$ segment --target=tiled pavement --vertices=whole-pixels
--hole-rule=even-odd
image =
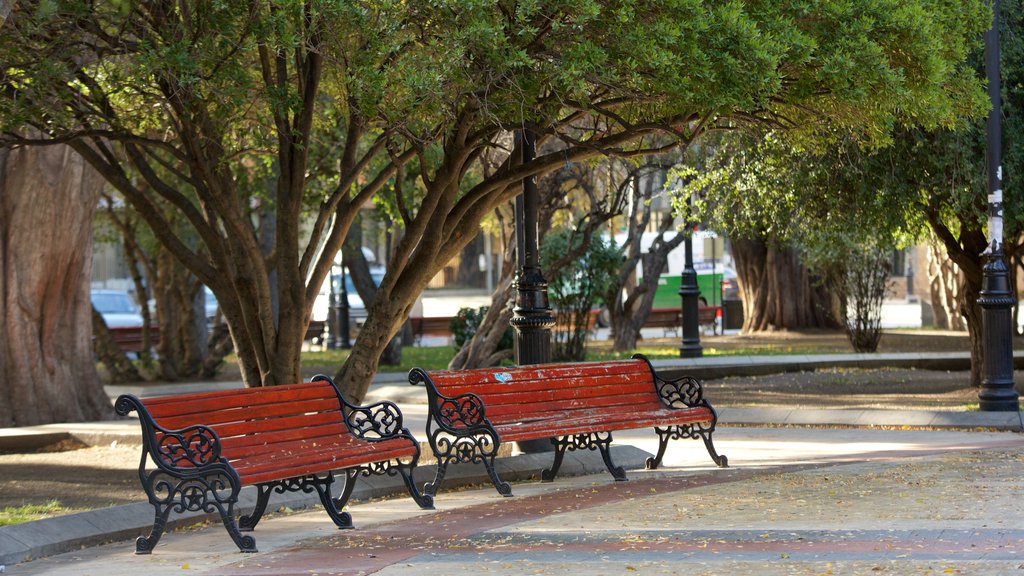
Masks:
[[[682,441],[671,445],[663,471],[639,470],[656,443],[649,430],[616,434],[615,460],[629,469],[630,483],[612,482],[595,452],[568,457],[561,478],[549,485],[531,479],[548,461],[548,455],[521,455],[502,460],[501,474],[514,483],[515,498],[500,498],[477,469],[451,473],[433,511],[420,511],[407,497],[379,498],[400,491],[400,482],[360,482],[351,510],[358,529],[339,532],[320,510],[283,511],[264,520],[255,533],[259,554],[239,554],[217,520],[167,532],[152,556],[134,556],[131,537],[152,521],[152,507],[139,504],[0,529],[0,562],[9,574],[94,574],[98,576],[182,574],[432,574],[469,572],[483,574],[1024,574],[1024,444],[1019,413],[723,409],[715,446],[730,458],[730,469],[713,468],[700,441]],[[385,380],[375,385],[375,394],[398,400],[414,433],[423,429],[422,391]],[[139,437],[137,423],[121,422],[81,426],[74,433],[98,442]],[[282,501],[295,510],[309,503],[307,498]],[[34,433],[62,433],[62,427],[47,427]],[[421,482],[430,477],[429,466],[417,474]],[[26,555],[47,557],[17,564]],[[7,442],[20,440],[8,430]]]
[[[730,469],[714,469],[699,441],[680,441],[669,453],[664,471],[631,470],[629,482],[617,483],[597,468],[587,475],[561,478],[550,484],[528,481],[515,483],[513,498],[501,498],[490,486],[441,492],[435,511],[421,511],[406,497],[358,503],[350,508],[358,529],[338,532],[320,510],[277,515],[263,521],[255,533],[259,554],[239,554],[218,522],[166,534],[152,556],[134,556],[132,542],[119,541],[9,567],[10,574],[154,575],[165,574],[439,574],[444,573],[519,574],[1024,574],[1024,437],[1012,432],[727,427],[718,431],[716,445],[730,457]],[[627,444],[617,455],[637,465],[639,451],[653,449],[649,434],[636,432],[619,436]]]

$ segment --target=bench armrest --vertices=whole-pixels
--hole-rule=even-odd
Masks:
[[[191,425],[175,431],[161,427],[155,422],[144,405],[138,398],[127,394],[119,397],[115,404],[115,409],[118,414],[124,416],[134,410],[138,413],[143,434],[144,454],[148,452],[155,464],[160,468],[177,476],[186,475],[213,464],[226,463],[221,456],[221,442],[215,431],[206,425]],[[143,455],[143,467],[146,461]]]
[[[488,425],[483,402],[476,394],[468,393],[453,397],[447,396],[439,392],[427,372],[420,368],[413,368],[409,374],[409,380],[412,385],[424,384],[428,394],[429,416],[442,430],[451,433],[481,426]]]
[[[706,402],[703,398],[703,389],[701,381],[691,376],[685,376],[675,379],[665,379],[660,376],[656,376],[656,384],[659,397],[665,405],[675,408],[705,406]]]
[[[667,379],[658,374],[650,360],[642,354],[634,354],[631,358],[642,360],[646,363],[652,375],[658,396],[665,405],[672,408],[710,407],[709,403],[703,398],[703,385],[699,379],[689,376],[684,376],[674,379]]]
[[[430,411],[438,425],[444,429],[451,432],[480,426],[486,424],[485,409],[483,402],[476,394],[468,393],[455,397],[447,397],[438,395],[437,401],[430,406]]]
[[[403,435],[403,416],[398,406],[390,401],[382,401],[367,405],[354,405],[346,403],[345,419],[350,429],[357,437],[365,439],[384,439]]]

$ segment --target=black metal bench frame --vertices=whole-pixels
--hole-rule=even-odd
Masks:
[[[502,439],[500,429],[513,430],[517,424],[526,423],[537,425],[539,420],[530,420],[525,406],[519,422],[506,422],[496,425],[487,416],[487,402],[472,392],[449,397],[439,391],[428,371],[415,367],[408,376],[412,385],[424,384],[427,388],[429,407],[427,426],[427,440],[437,460],[436,478],[423,487],[424,494],[436,495],[450,463],[483,464],[496,490],[504,496],[511,496],[511,486],[499,478],[494,463]],[[659,438],[658,454],[646,460],[646,468],[652,470],[660,466],[670,440],[685,439],[701,439],[715,464],[723,468],[728,466],[728,458],[716,451],[712,438],[717,422],[717,412],[703,396],[703,385],[698,379],[688,376],[668,380],[658,375],[646,357],[637,354],[632,359],[643,360],[650,371],[652,390],[665,408],[681,411],[701,411],[707,418],[687,423],[673,423],[674,418],[667,417],[653,426]],[[609,451],[613,431],[639,428],[623,422],[611,423],[595,431],[583,430],[594,426],[581,427],[581,431],[574,431],[561,426],[556,418],[548,418],[549,428],[531,433],[530,440],[550,439],[555,448],[554,462],[550,468],[542,472],[542,480],[548,482],[555,478],[567,450],[596,449],[600,451],[607,469],[616,480],[626,480],[625,471],[613,463]],[[546,365],[520,366],[524,370],[532,370]],[[506,369],[494,368],[489,370],[499,374]],[[444,371],[452,375],[460,371]]]
[[[339,497],[333,497],[334,470],[328,469],[301,475],[284,475],[257,484],[257,501],[252,513],[240,517],[236,523],[234,510],[243,482],[235,468],[221,453],[221,439],[213,427],[199,423],[173,430],[161,427],[150,414],[144,401],[130,394],[120,395],[115,404],[115,411],[123,417],[133,411],[138,413],[142,429],[143,446],[138,473],[142,486],[155,510],[154,524],[149,536],[139,536],[136,541],[136,554],[149,554],[156,545],[164,532],[171,510],[177,513],[192,512],[219,513],[227,532],[242,552],[257,552],[253,536],[241,534],[253,530],[265,512],[271,492],[316,492],[327,514],[339,528],[353,528],[351,515],[343,510],[352,494],[357,476],[386,475],[401,475],[411,496],[422,509],[433,509],[433,497],[419,492],[412,477],[420,455],[420,445],[403,424],[403,417],[397,405],[388,401],[362,406],[348,403],[331,378],[321,375],[313,378],[311,382],[328,382],[336,393],[348,432],[357,439],[371,444],[397,439],[407,439],[411,448],[401,458],[380,459],[369,453],[356,465],[343,468],[345,484]],[[147,470],[150,458],[157,468]]]

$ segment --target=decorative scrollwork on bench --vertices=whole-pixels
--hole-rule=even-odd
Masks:
[[[429,438],[434,454],[442,455],[446,461],[457,463],[480,463],[487,459],[492,459],[497,455],[498,444],[490,434],[476,434],[468,436],[452,436],[442,431],[434,431]]]
[[[439,424],[451,429],[477,427],[485,421],[484,407],[479,397],[473,394],[466,394],[451,398],[441,398],[437,405],[437,412]]]
[[[178,430],[165,430],[156,426],[157,443],[153,448],[153,456],[155,460],[167,466],[177,468],[198,468],[220,460],[220,442],[213,430],[205,426],[197,425]]]
[[[567,450],[571,451],[580,450],[590,450],[599,449],[603,446],[609,445],[611,441],[611,433],[607,432],[597,432],[595,433],[576,434],[557,438],[552,441],[557,450]]]
[[[699,406],[703,404],[703,390],[701,381],[691,376],[683,376],[679,378],[670,380],[657,376],[658,395],[666,405],[676,408]]]
[[[182,513],[187,511],[212,513],[223,510],[225,506],[237,500],[238,487],[236,482],[226,470],[213,471],[202,476],[184,479],[173,477],[162,471],[157,470],[149,474],[145,488],[155,503],[172,507],[173,512]]]
[[[553,481],[562,463],[565,451],[584,450],[600,450],[603,460],[607,469],[617,481],[625,481],[626,477],[624,469],[615,465],[610,456],[609,447],[612,441],[612,434],[608,431],[602,432],[582,433],[558,437],[551,440],[555,448],[555,457],[551,467],[541,472],[542,481],[547,482]]]
[[[389,401],[384,401],[365,406],[349,406],[349,411],[346,416],[349,427],[355,435],[361,438],[388,438],[400,434],[403,428],[403,422],[402,415],[397,405]]]

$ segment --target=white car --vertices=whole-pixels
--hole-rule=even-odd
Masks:
[[[353,283],[350,274],[345,273],[345,287],[347,294],[347,300],[349,308],[349,319],[355,326],[362,326],[367,316],[366,308]],[[322,286],[313,304],[312,321],[327,321],[329,312],[331,281],[332,277],[330,275]],[[371,267],[370,272],[375,285],[379,286],[386,271],[383,267]]]
[[[101,315],[109,328],[124,328],[141,327],[144,322],[138,305],[128,292],[120,290],[94,289],[90,294],[92,304]]]

